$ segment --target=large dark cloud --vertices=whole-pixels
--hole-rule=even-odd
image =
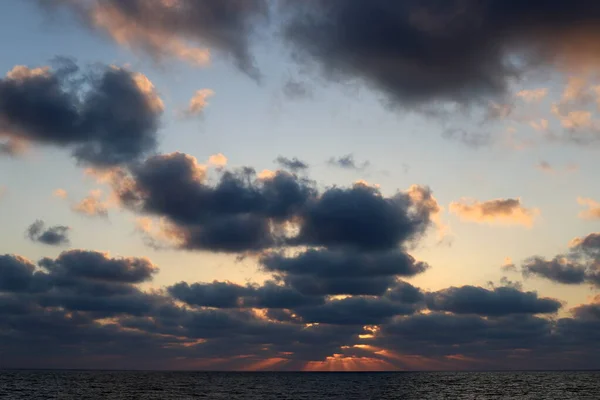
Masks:
[[[139,159],[155,150],[157,143],[158,118],[162,112],[162,104],[146,76],[123,69],[99,65],[91,73],[82,74],[72,61],[61,59],[56,69],[16,66],[0,82],[0,121],[1,135],[13,141],[48,144],[71,149],[74,157],[81,163],[103,167],[127,163]]]
[[[381,250],[398,248],[403,242],[417,238],[431,223],[431,214],[440,211],[428,188],[418,187],[385,198],[378,189],[358,184],[350,188],[329,188],[320,193],[316,190],[314,182],[287,171],[278,171],[267,177],[258,177],[252,168],[244,168],[234,171],[223,171],[216,183],[209,183],[203,167],[191,156],[179,152],[151,157],[141,164],[131,167],[130,171],[121,170],[113,175],[113,186],[122,203],[127,207],[138,212],[167,218],[173,225],[170,235],[178,241],[181,247],[191,249],[204,249],[227,252],[255,251],[282,246],[309,245],[336,247],[353,247],[363,250]],[[291,226],[298,227],[299,233],[294,232]]]
[[[110,282],[129,283],[140,283],[151,279],[152,275],[157,272],[157,268],[148,259],[142,258],[110,258],[104,253],[93,251],[72,250],[61,253],[56,259],[44,258],[39,263],[42,267],[51,272],[53,276],[60,277],[91,279]]]
[[[103,31],[120,43],[146,53],[158,60],[168,57],[176,57],[197,64],[204,64],[209,56],[203,47],[208,46],[219,51],[232,59],[239,68],[254,78],[259,78],[259,73],[249,49],[250,36],[258,25],[266,20],[269,8],[265,0],[181,0],[170,2],[159,0],[95,0],[88,2],[82,2],[67,0],[52,0],[39,2],[43,5],[56,5],[67,6],[91,28]]]
[[[413,305],[394,302],[387,298],[367,297],[360,297],[354,296],[338,300],[332,300],[322,305],[314,307],[306,307],[298,308],[295,312],[301,317],[304,322],[315,323],[321,323],[341,325],[374,325],[383,323],[397,315],[405,315],[415,313],[415,308]]]
[[[276,273],[284,282],[302,293],[309,295],[381,295],[389,288],[395,284],[398,276],[413,276],[426,270],[429,265],[417,261],[411,256],[399,250],[364,253],[352,250],[308,250],[291,257],[286,257],[279,254],[270,254],[263,257],[261,263],[266,271]]]
[[[70,227],[59,225],[46,228],[44,222],[40,220],[37,220],[29,226],[26,233],[30,240],[48,245],[56,246],[67,245],[71,242],[68,235]]]
[[[572,241],[569,253],[558,255],[549,260],[538,256],[527,259],[522,265],[522,272],[524,276],[538,276],[558,283],[574,285],[583,284],[590,284],[600,288],[600,235],[597,233],[592,233],[582,238],[577,238]]]
[[[540,257],[535,257],[527,260],[522,266],[524,275],[527,276],[534,275],[548,279],[559,283],[568,284],[583,284],[586,280],[586,269],[584,265],[581,265],[576,262],[571,262],[561,257],[554,258],[550,260],[546,260]]]
[[[272,360],[278,361],[272,368],[301,369],[311,362],[326,363],[328,358],[355,357],[384,361],[400,368],[438,368],[445,362],[463,368],[508,367],[517,360],[531,367],[558,368],[565,365],[573,368],[598,367],[597,329],[600,321],[596,302],[573,309],[573,316],[554,320],[528,315],[464,315],[448,312],[444,314],[420,312],[426,304],[426,295],[419,289],[401,280],[380,296],[357,296],[325,299],[319,296],[306,296],[279,282],[270,281],[261,285],[220,282],[190,284],[181,282],[164,290],[143,291],[139,285],[148,281],[156,270],[150,261],[138,258],[112,258],[105,254],[91,251],[74,250],[60,254],[56,259],[42,259],[37,266],[22,257],[12,255],[0,256],[0,347],[4,367],[86,367],[105,368],[167,368],[224,369],[246,368]],[[476,296],[470,301],[491,303]],[[255,308],[263,308],[265,313],[257,313]],[[513,296],[528,297],[528,293]]]
[[[335,79],[359,79],[387,94],[391,100],[410,107],[446,101],[471,103],[503,94],[512,79],[521,77],[525,72],[544,63],[569,62],[573,65],[592,59],[598,55],[598,48],[593,44],[599,35],[600,5],[592,0],[567,1],[563,0],[540,1],[498,0],[456,0],[444,1],[432,0],[370,1],[321,0],[308,2],[286,1],[283,8],[289,13],[285,33],[288,40],[295,45],[301,56],[308,56],[318,62],[326,76]]]
[[[35,265],[28,260],[22,257],[14,255],[2,255],[0,258],[0,291],[5,292],[12,292],[29,291],[32,279],[32,275],[35,269]]]
[[[290,309],[305,306],[323,304],[324,298],[317,296],[307,296],[289,287],[279,285],[274,282],[267,282],[261,286],[251,285],[242,286],[233,283],[216,281],[211,283],[198,283],[190,284],[182,282],[166,288],[171,296],[192,306],[223,308],[249,308]]]
[[[457,314],[472,314],[492,316],[500,316],[514,314],[534,314],[555,313],[561,308],[561,304],[558,300],[549,298],[541,298],[534,292],[524,292],[512,287],[499,287],[492,290],[473,286],[464,286],[460,287],[454,287],[431,293],[427,295],[427,305],[430,310],[437,311],[448,311]]]
[[[357,184],[350,188],[332,188],[327,190],[317,199],[307,204],[302,216],[303,222],[298,236],[293,239],[293,243],[332,247],[349,246],[365,250],[379,250],[396,248],[403,242],[420,235],[429,226],[431,209],[412,209],[416,206],[409,193],[400,192],[390,197],[384,197],[378,189],[364,185]],[[425,194],[430,197],[430,192]]]

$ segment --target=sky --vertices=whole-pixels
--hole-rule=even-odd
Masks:
[[[11,0],[0,3],[0,35],[5,36],[0,71],[0,368],[50,368],[345,371],[364,370],[600,369],[600,190],[596,179],[600,134],[600,4],[590,0],[530,2],[500,0],[426,1],[158,0]]]

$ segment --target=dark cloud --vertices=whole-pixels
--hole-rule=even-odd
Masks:
[[[568,284],[581,284],[585,282],[586,278],[586,267],[575,262],[570,262],[562,257],[558,257],[551,260],[546,260],[540,257],[535,257],[526,260],[522,267],[523,274],[526,276],[536,275],[559,283]]]
[[[295,100],[300,99],[307,98],[312,96],[312,91],[310,87],[307,83],[295,80],[289,79],[291,80],[286,81],[282,89],[284,94],[287,98]]]
[[[279,254],[272,254],[264,256],[260,261],[266,271],[277,273],[286,284],[307,295],[381,295],[389,288],[396,284],[396,276],[412,276],[425,271],[429,266],[425,263],[416,261],[413,257],[399,250],[395,251],[363,253],[351,250],[308,250],[291,257],[285,257]]]
[[[339,300],[332,300],[322,305],[314,307],[305,307],[296,309],[295,312],[301,317],[304,322],[313,323],[320,323],[342,325],[374,325],[383,323],[389,320],[396,315],[405,315],[414,313],[415,309],[412,305],[408,305],[394,302],[386,298],[364,297],[358,297],[354,296]]]
[[[103,31],[119,43],[148,54],[156,60],[162,60],[168,57],[176,57],[194,64],[205,64],[208,60],[208,52],[203,46],[208,46],[231,58],[240,69],[255,79],[259,79],[259,72],[249,51],[249,43],[251,35],[257,26],[266,19],[268,12],[267,2],[263,0],[179,0],[175,3],[157,0],[110,0],[83,2],[64,0],[53,0],[42,4],[67,6],[92,29]]]
[[[538,276],[558,283],[574,285],[583,284],[590,284],[600,288],[600,234],[596,233],[592,233],[582,238],[576,238],[571,243],[570,253],[558,255],[551,259],[546,259],[538,256],[527,259],[522,265],[522,272],[524,276]]]
[[[156,132],[158,128],[158,119],[162,111],[162,103],[154,91],[152,85],[145,76],[120,68],[99,66],[94,70],[84,75],[72,61],[62,60],[54,71],[46,67],[31,69],[24,66],[16,66],[0,82],[0,127],[4,136],[8,135],[9,140],[53,145],[72,149],[73,156],[81,163],[103,167],[132,162],[154,151],[157,144]]]
[[[339,299],[303,295],[281,282],[269,281],[261,285],[220,282],[190,284],[182,282],[162,290],[142,291],[140,284],[149,280],[156,269],[148,260],[136,258],[113,258],[98,252],[76,250],[63,253],[55,259],[42,259],[38,267],[24,258],[13,255],[0,256],[0,348],[4,367],[87,368],[147,368],[241,369],[266,360],[282,360],[272,368],[303,369],[311,362],[326,363],[328,359],[364,357],[374,360],[384,360],[394,366],[407,369],[438,368],[442,365],[469,368],[510,367],[517,360],[520,365],[548,368],[589,368],[598,366],[597,332],[600,321],[596,302],[572,309],[572,317],[555,320],[523,314],[500,315],[496,313],[462,315],[455,313],[421,313],[426,297],[422,290],[399,280],[381,296],[355,296]],[[477,295],[470,300],[475,304],[481,301],[496,310],[496,301],[486,297],[501,296],[495,290],[483,296]],[[264,308],[264,313],[256,312],[255,308]]]
[[[330,188],[319,194],[312,181],[289,172],[279,170],[268,177],[258,177],[252,168],[244,168],[234,171],[223,171],[215,184],[207,182],[205,170],[193,157],[180,153],[152,156],[143,163],[132,167],[130,172],[123,170],[113,173],[112,185],[123,205],[138,212],[167,218],[172,225],[167,233],[180,247],[190,249],[204,249],[227,252],[257,251],[287,245],[345,246],[369,250],[395,249],[405,241],[419,237],[430,224],[432,214],[438,212],[439,208],[429,189],[415,186],[406,192],[400,192],[388,198],[383,196],[378,189],[362,185],[354,185],[351,189]],[[290,225],[298,227],[299,234],[290,229]]]
[[[193,306],[223,308],[252,308],[287,309],[305,306],[323,304],[324,298],[316,296],[306,296],[289,287],[279,285],[274,282],[267,282],[261,286],[253,285],[243,286],[228,282],[221,282],[215,281],[211,283],[198,283],[190,284],[182,282],[167,288],[168,292],[175,298]]]
[[[328,165],[334,166],[345,169],[354,170],[363,170],[370,165],[370,161],[365,161],[359,164],[355,159],[353,154],[348,154],[337,158],[333,157],[328,160]]]
[[[35,269],[35,265],[28,260],[22,257],[14,255],[0,255],[0,292],[13,292],[28,291],[31,285],[32,275]]]
[[[378,189],[364,185],[355,185],[351,188],[345,189],[335,187],[327,190],[317,199],[307,204],[306,208],[302,215],[302,223],[298,237],[293,239],[294,243],[329,247],[348,246],[366,250],[380,250],[396,248],[403,242],[418,236],[430,225],[430,215],[434,211],[422,202],[416,205],[409,192],[400,192],[390,197],[384,197]],[[423,195],[430,196],[430,192]]]
[[[536,314],[555,313],[561,308],[561,304],[558,300],[549,298],[541,298],[534,292],[524,292],[512,287],[498,287],[492,290],[488,290],[480,287],[470,286],[454,287],[431,293],[427,295],[427,307],[433,311],[448,311],[457,314],[473,314],[491,316],[500,316],[514,314]]]
[[[395,2],[362,0],[355,1],[333,0],[334,1],[286,2],[284,6],[289,21],[285,30],[287,39],[294,44],[300,59],[308,56],[317,61],[326,76],[333,79],[359,79],[382,91],[393,101],[410,108],[447,101],[470,104],[495,97],[504,93],[513,79],[518,79],[531,69],[552,63],[586,64],[599,54],[594,43],[599,34],[600,6],[593,0],[533,2],[494,0],[439,1],[435,0],[404,0]]]
[[[398,280],[393,287],[392,287],[385,293],[385,297],[386,297],[393,301],[405,304],[417,304],[422,302],[425,300],[425,296],[422,290],[404,281]]]
[[[288,169],[293,172],[297,172],[305,170],[309,168],[309,166],[306,162],[302,161],[295,157],[291,158],[280,156],[274,161],[279,165],[284,168]]]
[[[151,280],[153,274],[159,270],[146,258],[111,258],[105,253],[93,251],[71,250],[62,253],[55,259],[43,258],[39,263],[43,268],[51,272],[52,276],[82,279],[90,279],[108,282],[116,282],[129,284],[138,283]]]
[[[193,157],[179,153],[151,157],[142,164],[132,169],[131,176],[121,175],[114,184],[123,204],[140,212],[167,217],[176,225],[174,234],[185,249],[211,249],[216,251],[235,252],[258,250],[275,246],[281,241],[275,231],[276,226],[297,214],[309,198],[314,197],[315,193],[312,182],[285,171],[278,171],[272,178],[258,179],[254,170],[247,168],[232,172],[224,171],[216,185],[210,185],[205,179],[205,172]]]
[[[596,321],[600,322],[600,296],[596,296],[595,303],[586,304],[573,308],[572,313],[578,318],[584,320],[592,321]]]
[[[70,242],[68,235],[70,228],[67,226],[53,226],[46,229],[44,222],[40,220],[37,220],[29,226],[27,230],[27,236],[30,240],[48,245],[57,246],[68,245]]]

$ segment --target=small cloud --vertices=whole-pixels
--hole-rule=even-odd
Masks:
[[[529,124],[533,129],[540,132],[544,132],[548,131],[549,124],[547,119],[541,119],[534,121],[530,121]]]
[[[303,170],[309,169],[309,165],[306,162],[302,161],[295,157],[291,158],[280,156],[274,161],[282,167],[290,170],[293,172],[297,172]]]
[[[461,220],[479,223],[499,224],[532,226],[535,218],[539,214],[539,210],[534,208],[529,209],[522,206],[520,199],[496,199],[482,202],[468,199],[462,199],[458,202],[452,202],[449,207],[449,211],[459,216]]]
[[[540,161],[542,162],[538,163],[537,168],[542,171],[548,173],[554,173],[555,171],[553,167],[547,162],[545,161]]]
[[[549,162],[542,160],[536,166],[537,169],[545,173],[550,174],[554,174],[562,172],[571,173],[578,171],[579,168],[577,164],[573,164],[573,163],[565,165],[562,169],[558,169],[551,165]]]
[[[469,147],[476,149],[484,147],[490,145],[492,140],[491,136],[489,132],[483,132],[475,133],[464,130],[466,129],[454,128],[445,129],[442,133],[443,137],[450,140],[456,140],[464,144]]]
[[[55,197],[62,199],[67,199],[68,195],[67,191],[61,188],[59,188],[54,191],[52,195]]]
[[[503,262],[501,269],[506,272],[517,272],[517,270],[516,266],[513,261],[510,257],[506,257]]]
[[[46,230],[44,222],[40,220],[37,220],[29,226],[26,232],[27,237],[32,241],[48,245],[55,246],[67,245],[71,242],[68,237],[68,233],[70,229],[68,226],[63,226],[59,225],[50,227]]]
[[[208,160],[208,164],[220,168],[222,168],[226,166],[228,161],[227,157],[222,154],[223,153],[219,153],[217,154],[211,155]]]
[[[304,82],[297,81],[289,79],[284,85],[282,90],[285,96],[291,99],[297,100],[298,99],[308,98],[312,96],[312,91],[310,87]]]
[[[589,220],[600,219],[600,203],[590,198],[585,198],[579,197],[577,200],[578,204],[588,207],[588,209],[579,213],[579,218]]]
[[[337,158],[333,157],[328,160],[328,164],[331,166],[335,166],[340,168],[352,170],[363,170],[370,165],[370,161],[365,161],[359,164],[355,159],[353,154],[348,154]]]
[[[185,115],[189,117],[198,115],[202,114],[204,108],[208,105],[207,98],[211,97],[215,94],[213,90],[209,89],[202,89],[196,91],[193,97],[190,99],[188,107],[185,112]]]
[[[548,88],[537,88],[539,89],[526,90],[522,90],[517,93],[516,96],[522,99],[527,102],[539,102],[547,96],[548,92]]]
[[[72,210],[78,213],[89,216],[93,217],[95,216],[104,218],[108,217],[108,203],[101,201],[102,192],[99,190],[92,190],[88,196],[83,199],[78,203],[72,206]]]

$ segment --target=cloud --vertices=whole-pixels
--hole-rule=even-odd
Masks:
[[[572,262],[564,257],[559,256],[550,260],[546,260],[540,257],[529,258],[522,266],[524,275],[529,276],[534,275],[548,279],[552,281],[564,284],[581,284],[585,282],[586,278],[586,270],[585,266]]]
[[[284,95],[289,99],[297,100],[298,99],[308,98],[312,96],[312,89],[307,83],[291,79],[289,79],[284,83],[282,90]]]
[[[205,108],[208,104],[207,99],[208,97],[212,97],[215,93],[210,89],[202,89],[196,91],[193,97],[190,99],[189,104],[184,113],[188,116],[196,116],[202,114]]]
[[[26,142],[17,138],[7,138],[4,142],[0,142],[0,155],[5,155],[13,157],[21,155],[25,153],[28,147]]]
[[[287,285],[304,294],[316,296],[325,295],[382,295],[389,288],[396,284],[397,277],[410,277],[423,272],[429,267],[426,263],[417,261],[411,256],[399,250],[363,253],[359,251],[337,250],[319,250],[311,249],[297,254],[291,257],[286,257],[276,253],[263,256],[260,261],[265,271],[274,273]]]
[[[583,219],[587,219],[591,220],[596,219],[600,219],[600,204],[592,199],[586,198],[578,197],[577,202],[581,205],[588,207],[588,209],[579,213],[579,217]]]
[[[250,38],[257,25],[261,23],[268,13],[267,3],[262,0],[252,0],[241,2],[234,0],[210,1],[179,0],[173,1],[117,0],[81,2],[70,0],[54,0],[43,4],[68,7],[85,24],[92,29],[105,33],[118,44],[149,55],[157,61],[175,58],[197,65],[206,65],[210,59],[210,52],[207,46],[233,60],[237,67],[254,78],[258,78],[259,73],[249,49]]]
[[[53,196],[62,199],[67,199],[68,195],[67,191],[63,189],[59,188],[60,189],[56,189],[53,193]]]
[[[286,36],[299,54],[297,59],[313,59],[321,69],[324,76],[335,80],[358,79],[379,90],[395,102],[413,108],[438,102],[478,103],[504,95],[512,82],[529,72],[550,64],[560,68],[583,69],[597,64],[598,54],[593,44],[598,34],[597,24],[600,17],[600,6],[586,0],[573,2],[555,1],[540,8],[537,4],[496,0],[481,2],[470,0],[444,3],[412,0],[391,3],[362,0],[350,2],[335,0],[324,2],[289,2],[285,4],[288,19],[285,29]]]
[[[563,167],[562,170],[558,169],[550,164],[549,162],[545,161],[541,161],[537,164],[536,168],[543,172],[550,174],[553,174],[561,172],[571,173],[577,171],[579,167],[575,164],[568,164]]]
[[[68,235],[70,228],[67,226],[63,226],[59,225],[46,228],[44,222],[41,220],[37,220],[29,226],[26,233],[28,238],[32,241],[53,246],[59,246],[68,245],[70,242]]]
[[[548,92],[548,88],[537,88],[539,89],[523,90],[517,92],[516,96],[522,99],[527,102],[539,102],[547,96]]]
[[[390,197],[384,197],[378,189],[355,183],[353,187],[345,189],[335,187],[327,190],[315,201],[309,203],[301,215],[302,222],[298,236],[292,239],[292,243],[334,247],[347,246],[367,250],[395,249],[402,242],[417,238],[428,228],[431,222],[431,214],[438,211],[437,202],[427,202],[420,199],[415,200],[413,187],[405,192],[400,192]],[[431,192],[426,188],[423,195],[431,199]]]
[[[304,322],[311,323],[318,323],[342,325],[355,325],[359,326],[380,324],[389,321],[393,316],[411,314],[415,312],[415,308],[411,305],[405,305],[394,302],[386,298],[349,297],[338,300],[331,300],[324,304],[319,306],[299,308],[296,312]]]
[[[209,283],[199,283],[189,284],[185,282],[181,282],[167,288],[168,292],[175,298],[191,306],[221,308],[255,308],[284,309],[318,305],[324,303],[324,298],[319,296],[307,296],[287,286],[281,286],[271,281],[265,282],[262,286],[254,285],[243,286],[228,282],[221,282],[216,281]]]
[[[59,58],[57,69],[16,66],[0,81],[0,135],[19,142],[52,145],[70,149],[78,162],[99,167],[104,167],[133,162],[154,151],[157,144],[158,119],[163,109],[162,103],[149,80],[142,74],[115,67],[100,66],[86,74],[82,74],[74,62]]]
[[[370,165],[369,161],[365,161],[362,163],[357,163],[352,154],[348,154],[337,158],[333,157],[328,160],[329,165],[345,169],[354,170],[363,170]]]
[[[534,276],[544,278],[557,283],[574,285],[587,284],[600,287],[600,234],[596,233],[592,233],[584,237],[573,239],[570,244],[570,251],[566,254],[559,254],[551,259],[547,259],[537,256],[531,257],[523,262],[522,266],[522,272],[525,277]]]
[[[502,270],[506,272],[516,272],[517,270],[516,266],[513,261],[510,257],[506,257],[501,267]]]
[[[512,314],[541,314],[558,312],[562,305],[558,300],[549,298],[541,298],[534,292],[523,292],[512,287],[500,287],[490,290],[473,286],[464,286],[460,287],[454,287],[431,293],[427,295],[427,305],[430,310],[451,312],[455,314],[473,314],[489,316],[500,316]]]
[[[298,172],[306,170],[310,167],[306,162],[302,161],[295,157],[293,158],[289,158],[281,156],[278,156],[275,162],[282,167],[287,169],[293,172]]]
[[[151,280],[158,268],[147,258],[115,257],[96,251],[72,250],[53,258],[44,258],[37,264],[17,255],[0,255],[0,347],[5,365],[64,368],[89,366],[90,359],[94,360],[93,368],[122,368],[223,369],[252,369],[269,360],[277,359],[273,369],[301,370],[334,357],[356,361],[355,357],[384,362],[392,369],[436,369],[443,365],[449,368],[488,368],[493,365],[510,367],[518,359],[530,367],[559,368],[587,368],[597,365],[598,352],[594,344],[598,321],[597,303],[581,305],[571,310],[572,317],[552,319],[535,317],[532,313],[545,313],[558,305],[552,300],[512,288],[485,289],[472,287],[450,288],[427,294],[405,282],[399,281],[380,296],[356,296],[341,298],[303,295],[284,284],[268,281],[261,285],[225,282],[195,283],[180,282],[161,290],[143,291],[140,286]],[[435,307],[455,310],[443,313],[423,308],[431,302],[431,296],[435,297]],[[575,353],[586,354],[581,357],[571,357]]]
[[[71,207],[73,211],[87,216],[94,217],[99,217],[108,218],[108,203],[101,200],[102,194],[100,190],[92,190],[89,195],[84,198],[80,201]]]
[[[39,264],[54,276],[59,277],[67,277],[75,279],[89,279],[116,283],[133,284],[140,283],[151,280],[153,274],[158,273],[158,268],[147,258],[122,257],[118,258],[111,258],[108,253],[93,251],[75,250],[72,250],[61,253],[56,259],[46,258],[41,259]]]
[[[450,212],[458,215],[462,220],[480,223],[489,223],[493,224],[497,223],[515,225],[532,226],[537,215],[539,215],[539,210],[534,208],[526,208],[521,205],[520,199],[498,199],[480,202],[475,200],[462,199],[458,202],[452,202],[449,207]]]
[[[422,198],[417,199],[413,193],[401,192],[389,198],[382,196],[378,189],[357,185],[347,189],[331,188],[319,194],[312,181],[285,171],[272,172],[267,176],[257,175],[253,169],[247,167],[232,171],[223,171],[215,184],[206,181],[206,167],[200,165],[195,158],[179,152],[152,157],[128,171],[122,170],[111,175],[111,184],[121,205],[142,214],[166,218],[170,228],[169,235],[184,248],[232,252],[258,251],[282,246],[301,245],[347,246],[377,249],[397,247],[402,241],[419,237],[431,223],[430,214],[438,211],[437,204],[428,189],[423,189]],[[360,204],[359,212],[350,204]]]
[[[228,161],[227,157],[225,157],[222,153],[218,153],[210,156],[208,160],[208,164],[214,166],[218,168],[222,168],[226,166]]]

